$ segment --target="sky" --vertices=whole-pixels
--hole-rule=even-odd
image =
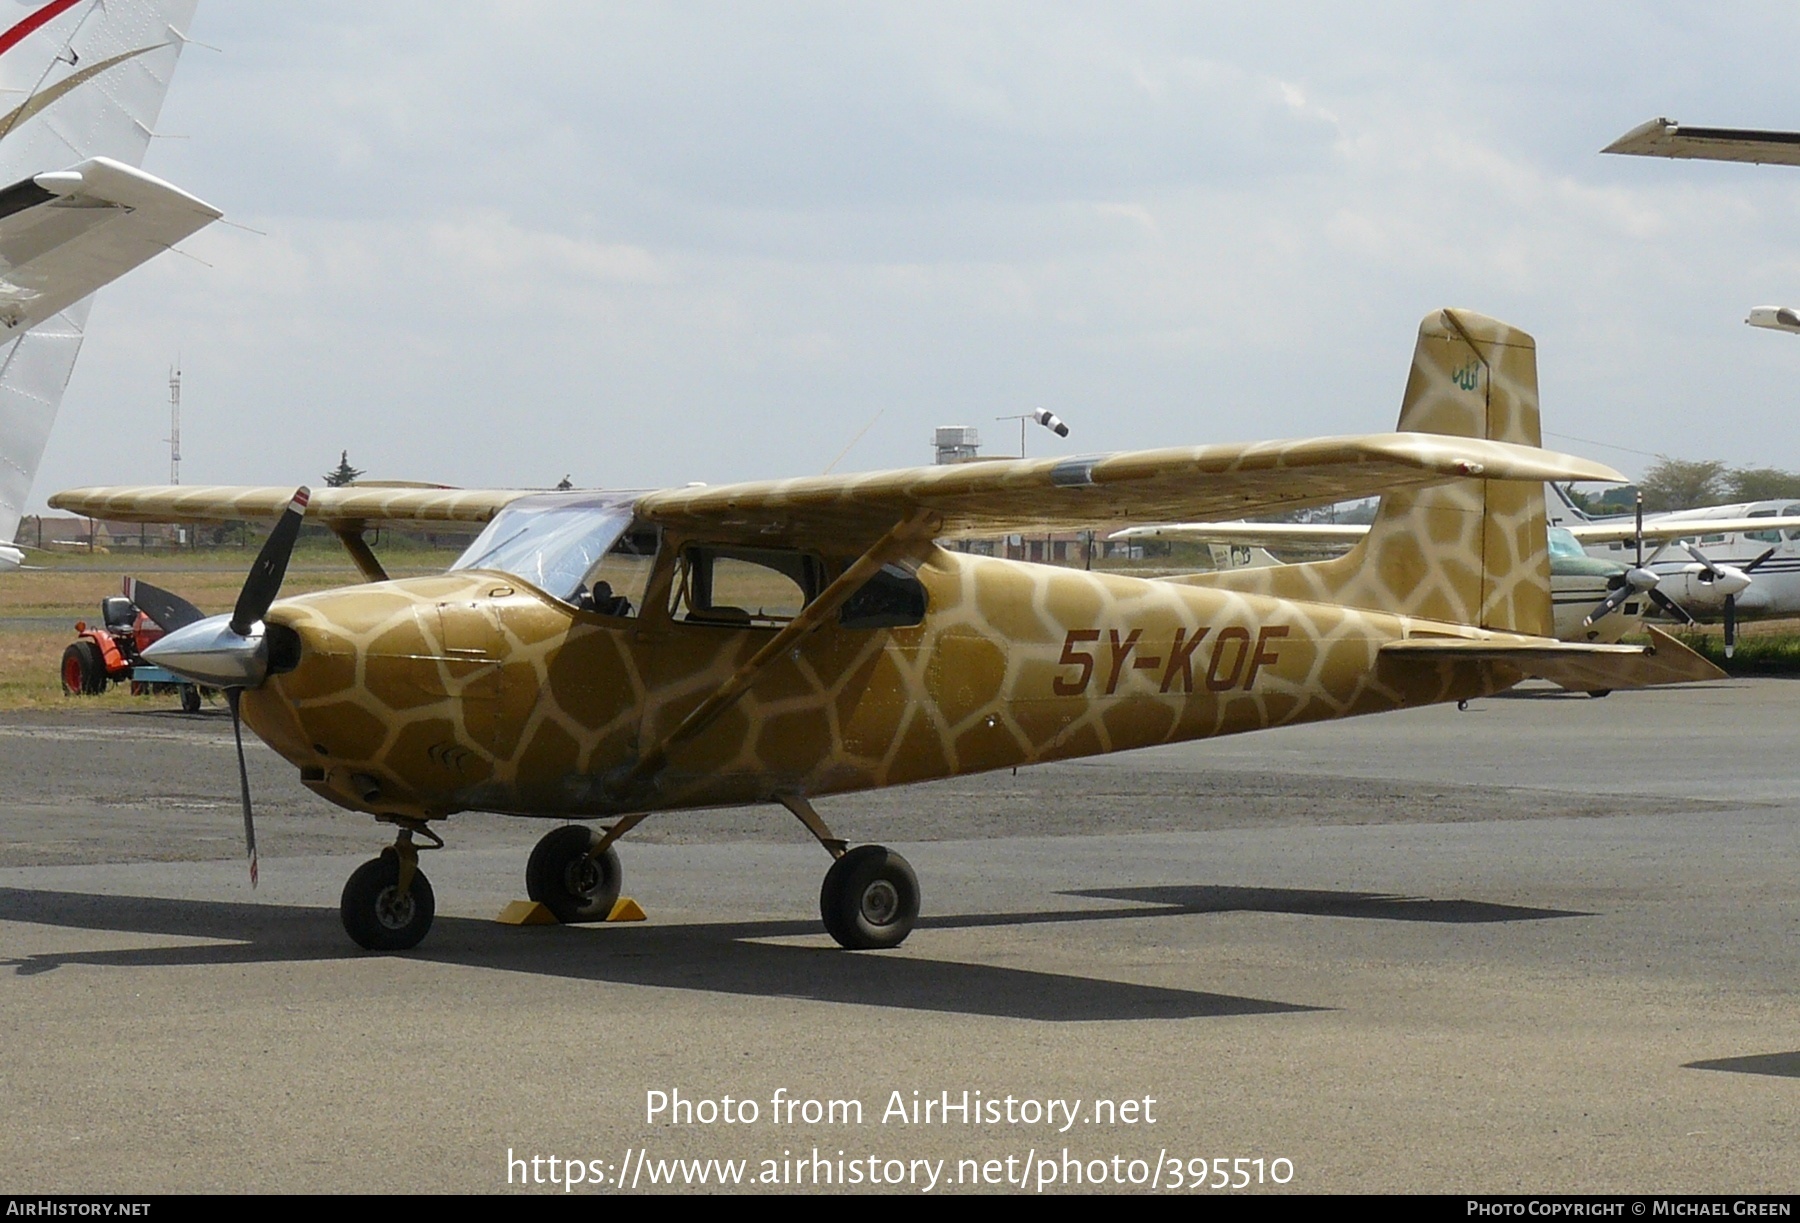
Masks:
[[[1800,169],[1601,156],[1601,146],[1656,115],[1700,125],[1800,128],[1800,9],[1788,4],[868,3],[646,4],[203,0],[144,167],[223,209],[227,218],[102,291],[31,504],[66,486],[167,480],[168,368],[183,367],[183,483],[319,483],[343,452],[369,476],[483,486],[654,487],[926,464],[935,425],[975,425],[991,454],[1017,450],[1017,424],[995,419],[1045,407],[1070,423],[1066,441],[1033,427],[1033,456],[1393,429],[1419,318],[1445,305],[1493,314],[1537,337],[1546,443],[1639,474],[1658,455],[1800,469],[1800,338],[1744,326],[1751,306],[1800,303]]]

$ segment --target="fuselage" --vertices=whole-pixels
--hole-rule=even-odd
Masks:
[[[971,556],[931,547],[915,567],[927,599],[917,623],[864,629],[834,618],[767,665],[717,721],[669,750],[666,765],[649,777],[629,777],[634,764],[735,673],[777,631],[672,615],[667,579],[628,617],[580,609],[504,572],[476,570],[361,586],[279,601],[266,619],[299,635],[297,664],[244,694],[244,715],[254,730],[299,768],[308,786],[352,809],[430,818],[469,808],[525,815],[576,816],[761,802],[783,793],[817,796],[1482,695],[1516,683],[1518,672],[1488,663],[1424,668],[1377,659],[1382,643],[1421,631],[1472,636],[1477,630],[1369,611]],[[825,572],[844,558],[819,558]]]

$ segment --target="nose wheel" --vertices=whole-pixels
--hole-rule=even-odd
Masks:
[[[378,951],[402,951],[416,947],[428,932],[435,914],[435,897],[426,875],[414,868],[409,885],[404,891],[400,885],[401,865],[397,855],[390,849],[357,869],[347,881],[341,899],[341,916],[346,933],[363,949]]]
[[[356,944],[371,951],[406,951],[418,945],[428,933],[435,915],[435,898],[430,883],[417,866],[418,848],[411,839],[416,830],[442,846],[442,841],[421,823],[410,821],[399,833],[393,846],[352,873],[342,893],[340,913],[345,930]]]

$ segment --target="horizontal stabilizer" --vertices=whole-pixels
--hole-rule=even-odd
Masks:
[[[1649,646],[1568,642],[1537,639],[1505,639],[1418,637],[1386,643],[1380,649],[1381,658],[1426,663],[1459,662],[1500,662],[1574,691],[1595,691],[1725,679],[1725,672],[1670,635],[1652,626],[1646,626],[1652,641]]]
[[[42,173],[0,189],[0,328],[20,333],[46,320],[219,218],[219,210],[157,178],[107,158],[92,158],[67,169]]]

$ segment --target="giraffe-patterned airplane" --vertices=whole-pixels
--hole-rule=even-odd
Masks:
[[[146,653],[185,678],[226,689],[232,709],[326,798],[398,827],[393,847],[352,874],[341,899],[345,929],[365,948],[407,949],[425,936],[436,902],[416,856],[433,823],[463,809],[610,824],[564,824],[538,842],[526,870],[529,895],[565,922],[605,919],[620,892],[617,840],[652,812],[775,802],[794,814],[833,857],[819,900],[825,928],[845,948],[895,947],[920,911],[917,877],[901,855],[879,845],[846,846],[811,806],[823,795],[1488,695],[1535,673],[1583,690],[1717,679],[1719,670],[1655,629],[1650,646],[1556,641],[1552,629],[1543,481],[1619,481],[1609,468],[1540,448],[1534,341],[1524,333],[1469,311],[1439,310],[1422,322],[1397,433],[977,464],[638,493],[484,491],[350,486],[319,491],[213,487],[90,488],[57,494],[51,505],[106,520],[201,521],[281,515],[231,615],[207,618],[172,596],[148,610],[173,630]],[[945,535],[1058,529],[1296,507],[1380,494],[1374,528],[1343,558],[1168,582],[981,557],[939,547]],[[487,524],[445,575],[389,581],[362,534],[375,522]],[[278,587],[304,514],[325,522],[345,543],[369,583],[278,601]],[[242,783],[253,880],[255,852],[248,783]]]

